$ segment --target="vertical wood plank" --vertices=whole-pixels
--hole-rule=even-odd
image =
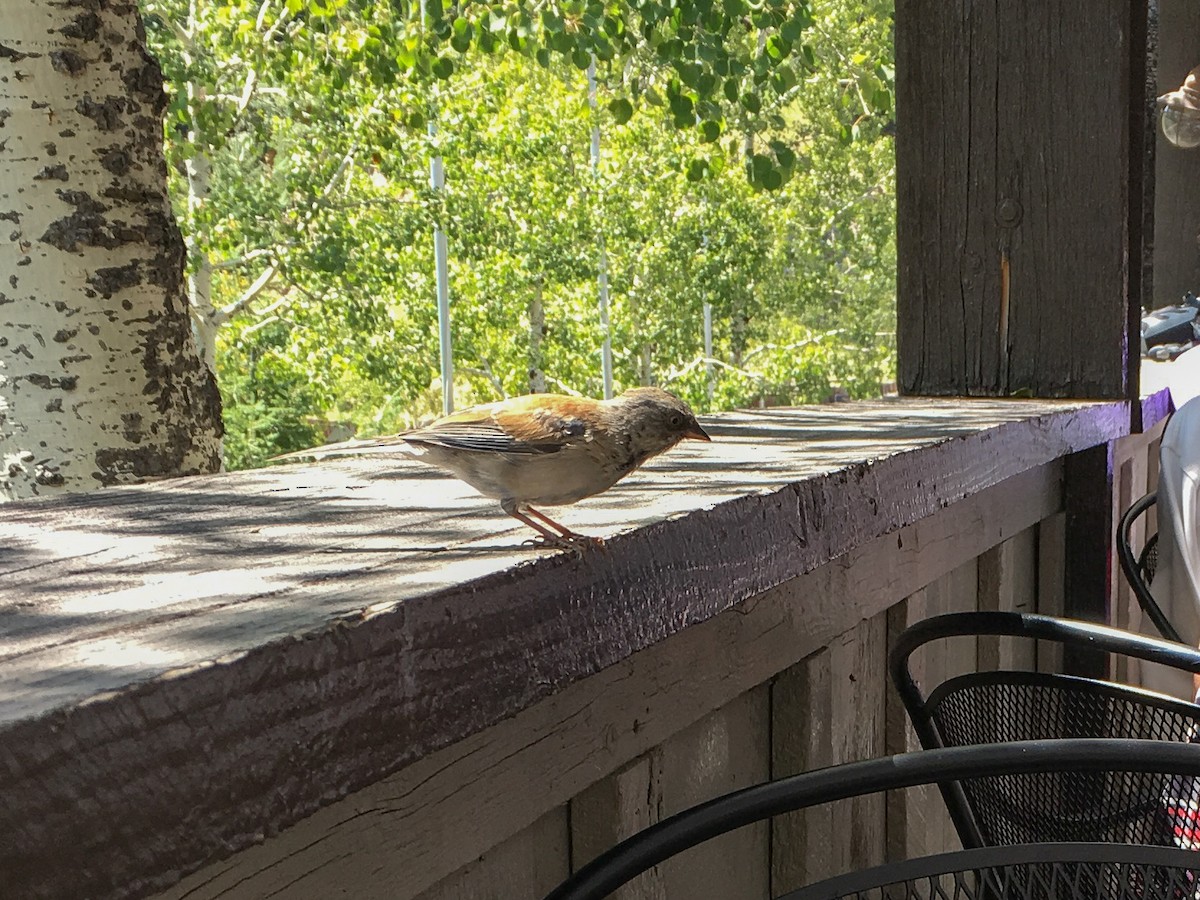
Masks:
[[[1140,303],[1142,198],[1146,159],[1132,120],[1144,127],[1145,0],[1059,0],[1053,3],[898,0],[896,9],[898,250],[898,377],[902,394],[1000,394],[1027,388],[1036,396],[1128,397],[1137,381],[1130,309]],[[1064,96],[1079,99],[1068,117],[1061,112]],[[1088,141],[1080,143],[1077,123],[1087,122]]]
[[[980,610],[991,611],[1035,612],[1037,598],[1037,538],[1036,527],[1023,531],[986,552],[978,559],[978,597]],[[1004,637],[980,637],[977,643],[978,665],[980,669],[1004,669],[1031,670],[1035,667],[1036,653],[1033,642],[1024,639]]]
[[[567,806],[562,806],[548,813],[532,825],[501,843],[476,860],[420,894],[417,900],[509,900],[544,896],[569,874],[569,847]]]
[[[937,786],[923,786],[890,793],[887,799],[887,857],[893,861],[946,851],[961,846]],[[972,559],[907,598],[889,612],[888,628],[892,636],[889,644],[908,626],[929,617],[949,612],[970,611],[978,608],[979,565]],[[910,672],[926,693],[948,678],[976,670],[978,663],[976,640],[965,637],[932,642],[917,650],[910,659]],[[902,702],[893,690],[888,699],[887,732],[887,752],[894,753],[921,749]]]
[[[741,696],[668,740],[661,746],[661,776],[658,780],[661,815],[666,816],[730,791],[766,781],[769,777],[770,722],[768,685],[763,685]],[[765,821],[726,834],[669,860],[659,867],[666,897],[719,897],[731,900],[767,900],[769,896],[769,825]]]
[[[1049,616],[1063,616],[1065,604],[1065,578],[1066,512],[1046,518],[1038,525],[1038,558],[1037,613]],[[1061,672],[1063,668],[1062,645],[1039,640],[1036,649],[1037,670],[1045,672]]]
[[[772,778],[778,778],[832,765],[831,652],[827,646],[778,675],[772,686]],[[831,807],[825,805],[775,817],[771,829],[771,887],[774,894],[793,890],[829,874],[834,827]]]
[[[1064,613],[1066,617],[1107,624],[1110,619],[1109,600],[1109,561],[1114,531],[1112,516],[1113,473],[1111,466],[1112,444],[1104,444],[1066,457],[1064,467],[1066,518],[1064,552]],[[1063,652],[1063,667],[1066,672],[1087,677],[1107,677],[1108,661],[1104,655],[1076,646],[1067,646]]]
[[[937,853],[946,848],[952,829],[937,787],[928,785],[890,792],[887,799],[887,856],[891,862]],[[904,706],[898,695],[893,692],[889,698],[887,749],[889,753],[919,751],[921,747]],[[924,646],[910,657],[910,670],[913,677],[924,689],[945,680],[945,648],[941,641]],[[910,625],[941,612],[931,606],[927,588],[923,588],[892,609],[889,615],[889,631],[897,636]]]
[[[831,645],[830,652],[833,762],[840,763],[877,757],[884,755],[887,693],[887,613],[883,612],[865,621]],[[886,856],[886,804],[884,795],[872,794],[837,805],[833,860],[838,871],[849,871],[884,863]]]
[[[827,648],[796,665],[776,678],[772,693],[772,720],[773,778],[830,765],[880,756],[885,752],[888,689],[886,676],[887,610],[835,638]],[[778,895],[819,878],[883,862],[886,854],[886,805],[882,796],[871,796],[776,817],[772,826],[772,893]]]
[[[661,817],[661,751],[656,749],[610,776],[602,779],[575,797],[570,804],[571,862],[572,870],[577,870],[622,840],[658,821]],[[613,900],[668,900],[661,872],[655,867],[612,894]]]

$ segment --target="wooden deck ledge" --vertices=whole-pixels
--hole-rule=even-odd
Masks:
[[[563,688],[870,541],[1025,472],[1129,433],[1127,402],[904,400],[725,414],[705,419],[713,444],[678,448],[600,497],[559,512],[565,525],[610,538],[606,549],[575,557],[520,549],[527,532],[464,486],[414,462],[351,460],[190,479],[5,507],[0,514],[0,869],[13,896],[129,896],[151,892],[431,753],[513,715]]]

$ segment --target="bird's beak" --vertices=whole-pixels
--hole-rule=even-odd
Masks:
[[[697,422],[683,435],[685,439],[693,439],[711,443],[711,438]]]

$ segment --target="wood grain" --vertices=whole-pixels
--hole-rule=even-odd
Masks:
[[[710,453],[679,453],[565,518],[566,525],[607,534],[633,522],[641,527],[615,535],[603,554],[519,556],[521,535],[452,483],[421,470],[363,461],[178,481],[8,508],[0,525],[0,634],[0,793],[0,827],[8,836],[0,860],[14,890],[100,897],[144,893],[260,839],[686,629],[962,500],[1129,430],[1127,404],[902,401],[847,407],[737,414],[709,422],[716,438]]]
[[[356,794],[331,804],[293,827],[230,860],[206,867],[163,895],[163,900],[254,900],[287,883],[290,900],[324,900],[340,885],[356,879],[357,900],[405,900],[611,774],[654,749],[709,713],[831,643],[837,637],[998,543],[1003,536],[1028,528],[1061,508],[1061,464],[1054,464],[983,492],[915,524],[877,539],[820,568],[640,652],[493,727],[428,756]],[[813,711],[794,743],[780,731],[780,701],[773,699],[773,744],[801,745],[809,733],[825,730],[820,746],[831,748],[828,712]],[[356,853],[376,861],[371,883],[357,877]],[[787,706],[798,714],[809,708],[806,699]],[[649,789],[659,768],[654,762],[645,778]]]
[[[971,0],[898,0],[896,12],[897,126],[898,376],[901,393],[932,395],[1005,395],[1024,389],[1036,396],[1134,397],[1137,333],[1134,321],[1140,300],[1142,193],[1146,156],[1133,131],[1134,108],[1144,129],[1145,0]],[[1008,271],[1007,290],[1002,289],[1002,268]]]

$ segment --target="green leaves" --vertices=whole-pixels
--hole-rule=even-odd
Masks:
[[[614,122],[620,126],[626,123],[633,117],[634,109],[632,104],[627,98],[619,97],[612,100],[608,105],[608,109],[613,118]]]

